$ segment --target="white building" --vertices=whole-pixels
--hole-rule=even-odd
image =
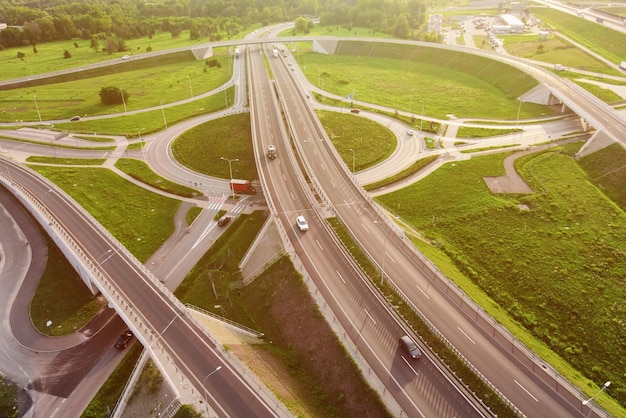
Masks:
[[[504,25],[510,26],[510,33],[524,33],[524,24],[521,20],[514,16],[509,14],[501,14],[500,19]]]

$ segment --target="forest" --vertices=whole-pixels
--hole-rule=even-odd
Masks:
[[[0,49],[15,47],[31,46],[50,41],[78,39],[95,39],[115,46],[122,41],[152,35],[160,31],[170,32],[174,38],[189,29],[191,39],[206,39],[210,41],[217,41],[234,36],[252,26],[262,26],[285,21],[292,21],[299,17],[308,19],[319,18],[321,25],[338,25],[349,28],[357,26],[392,35],[402,39],[424,40],[428,37],[424,32],[424,12],[427,6],[417,0],[205,0],[156,0],[148,2],[141,0],[0,0],[0,22],[8,26],[0,31]]]

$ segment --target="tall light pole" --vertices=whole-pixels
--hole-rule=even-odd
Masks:
[[[189,74],[188,75],[189,85],[191,98],[193,98],[194,97],[192,87],[191,80]]]
[[[517,111],[516,125],[518,125],[519,121],[520,114],[521,110],[522,101],[521,99],[517,99],[519,100],[518,113]]]
[[[424,101],[421,101],[422,105],[422,108],[420,122],[420,131],[422,131],[422,127],[424,112]]]
[[[384,229],[384,225],[382,225],[381,228],[384,235],[383,250],[383,254],[381,270],[381,288],[384,284],[384,271],[385,265],[386,251],[386,247],[387,235]],[[380,223],[376,220],[372,221],[376,224]]]
[[[146,128],[142,128],[138,130],[138,134],[141,146],[142,153],[144,156],[145,158],[145,153],[144,144],[141,135],[141,131],[145,129]]]
[[[595,395],[590,398],[586,400],[582,401],[582,405],[585,406],[589,405],[589,403],[604,391],[611,385],[611,381],[606,381],[603,386]],[[592,409],[590,405],[589,407],[589,411],[587,417],[589,417],[591,413]]]
[[[409,109],[409,113],[412,114],[412,99],[413,93],[415,89],[416,88],[412,88],[410,95]]]
[[[214,370],[210,373],[203,379],[203,384],[202,382],[205,392],[205,400],[206,406],[205,404],[206,410],[206,416],[209,417],[208,404],[208,394],[205,383],[207,378],[208,378],[212,375],[220,370],[221,370],[222,366],[220,365],[221,366],[217,366],[215,370]]]
[[[40,113],[36,99],[36,94],[34,97],[34,102],[40,123],[42,123],[42,119]]]
[[[232,185],[232,178],[233,180],[232,171],[232,162],[235,162],[240,160],[238,159],[229,159],[222,157],[220,157],[222,160],[227,161],[229,165],[230,179],[230,187],[232,191],[232,197],[234,200],[235,196],[235,191],[233,186]]]
[[[163,100],[161,100],[161,107],[163,119],[165,128],[167,129],[167,123],[164,111],[163,104]]]
[[[351,94],[352,99],[354,99],[355,89],[355,81],[359,78],[353,78],[352,87],[352,96]]]
[[[124,113],[127,113],[127,110],[125,102],[124,94],[121,88],[117,88],[119,89],[122,100],[123,101]]]
[[[348,150],[352,152],[352,172],[355,173],[355,151],[352,149],[350,149]]]

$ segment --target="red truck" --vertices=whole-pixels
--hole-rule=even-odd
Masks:
[[[255,194],[256,190],[254,186],[252,186],[251,182],[247,180],[236,179],[232,179],[230,183],[230,190],[244,194]]]

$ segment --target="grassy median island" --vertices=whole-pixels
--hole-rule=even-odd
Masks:
[[[251,284],[239,291],[230,289],[230,284],[241,280],[238,263],[265,221],[266,215],[260,211],[248,216],[241,216],[234,221],[188,275],[175,293],[180,300],[222,315],[226,314],[228,318],[265,333],[265,344],[251,347],[255,354],[246,353],[231,345],[227,348],[234,351],[244,361],[259,358],[263,361],[252,361],[249,366],[297,416],[345,417],[349,416],[382,417],[389,415],[376,393],[369,388],[362,375],[319,312],[300,276],[294,269],[289,259],[284,257],[274,264]],[[282,389],[276,385],[277,379],[283,381]],[[271,369],[263,367],[260,363],[273,365]],[[222,306],[224,310],[215,309],[216,304]]]
[[[492,195],[481,177],[502,175],[502,160],[507,154],[478,157],[444,166],[422,181],[401,191],[380,197],[380,201],[414,227],[446,255],[458,269],[517,321],[533,334],[540,343],[519,337],[543,358],[554,357],[542,344],[574,366],[554,365],[568,378],[592,395],[594,389],[573,368],[580,370],[594,382],[612,381],[616,386],[609,393],[623,405],[626,400],[626,383],[623,373],[626,354],[626,330],[623,321],[626,316],[626,307],[623,303],[626,272],[626,214],[599,191],[571,156],[581,144],[573,144],[520,158],[517,166],[536,193],[526,195]],[[625,412],[616,405],[603,397],[599,402],[616,416]],[[498,319],[502,314],[489,310]]]

